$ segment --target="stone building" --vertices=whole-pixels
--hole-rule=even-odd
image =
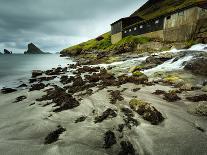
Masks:
[[[201,2],[199,3],[193,4],[176,10],[147,20],[140,17],[136,16],[136,12],[129,17],[120,19],[117,21],[111,24],[111,35],[112,33],[111,41],[113,44],[119,41],[123,38],[131,35],[140,36],[144,36],[152,38],[159,38],[163,40],[164,41],[184,41],[188,40],[192,38],[194,33],[204,24],[207,23],[207,2]]]

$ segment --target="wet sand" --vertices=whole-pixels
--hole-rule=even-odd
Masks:
[[[206,154],[207,146],[207,137],[206,133],[207,127],[207,118],[203,117],[195,116],[187,112],[188,106],[196,103],[191,103],[185,100],[170,103],[162,99],[162,96],[152,95],[152,94],[156,89],[167,90],[174,89],[167,86],[158,85],[152,86],[145,86],[130,84],[123,84],[120,88],[114,87],[110,87],[99,91],[90,96],[84,96],[80,102],[82,104],[76,108],[58,113],[51,112],[53,108],[52,105],[42,107],[47,102],[38,102],[34,100],[41,97],[44,93],[43,91],[38,91],[28,92],[28,89],[5,95],[0,95],[1,100],[0,111],[0,149],[2,154],[55,154],[70,154],[74,155],[79,154],[97,155],[105,154],[110,155],[117,154],[120,150],[119,142],[123,140],[128,140],[132,143],[137,154],[151,154],[155,155],[166,154],[197,154],[202,155]],[[129,107],[129,100],[136,96],[150,103],[158,109],[166,119],[159,125],[152,125],[148,122],[144,120],[136,113],[135,118],[141,123],[136,127],[132,127],[131,130],[124,128],[123,135],[116,131],[119,124],[123,123],[123,114],[120,110],[120,107]],[[62,125],[67,131],[61,134],[58,141],[49,145],[44,145],[44,138],[47,136],[49,132],[53,131],[58,125]],[[117,139],[117,144],[110,149],[103,149],[103,141],[104,133],[109,130],[113,130],[115,132]],[[94,118],[108,108],[117,110],[118,116],[114,118],[105,120],[102,123],[94,124]],[[114,105],[110,104],[110,96],[108,90],[121,90],[124,88],[128,89],[121,93],[124,98],[124,101],[119,101]],[[26,95],[27,99],[17,103],[12,103],[19,95]],[[88,117],[84,122],[74,123],[77,118],[84,115]],[[206,132],[202,132],[196,128],[196,124],[203,128]],[[133,93],[131,90],[138,87],[142,89]],[[30,104],[35,102],[35,104],[30,106]],[[97,88],[93,88],[94,92]],[[181,98],[185,98],[182,94]],[[95,109],[95,113],[91,112]]]

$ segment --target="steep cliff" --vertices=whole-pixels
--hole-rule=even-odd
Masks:
[[[25,53],[24,51],[24,54],[46,54],[41,50],[37,47],[37,46],[32,43],[31,43],[29,44],[28,45],[28,49]]]

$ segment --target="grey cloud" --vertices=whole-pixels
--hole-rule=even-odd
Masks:
[[[94,0],[43,0],[0,0],[0,47],[10,49],[16,52],[23,52],[26,48],[27,43],[33,42],[37,44],[40,48],[46,51],[50,51],[55,52],[60,50],[66,47],[86,40],[96,36],[110,30],[110,24],[115,20],[124,16],[127,16],[140,6],[142,4],[146,2],[146,0],[100,0],[102,1]]]

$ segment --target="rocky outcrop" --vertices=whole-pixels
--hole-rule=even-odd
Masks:
[[[45,53],[32,43],[31,43],[29,44],[28,45],[28,49],[25,53],[24,51],[24,54],[45,54]]]
[[[6,49],[4,49],[4,54],[12,54],[12,51],[10,51]]]

